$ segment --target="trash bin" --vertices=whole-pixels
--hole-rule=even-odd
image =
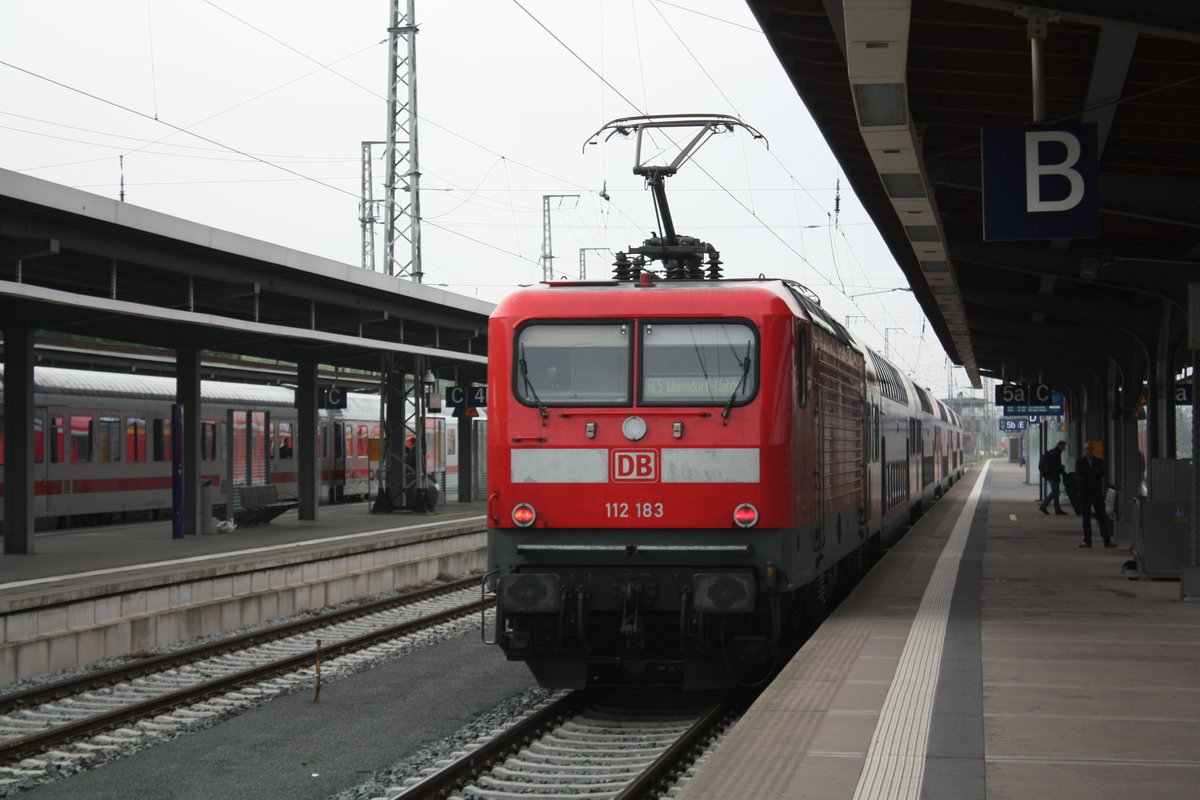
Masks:
[[[200,533],[206,535],[215,533],[215,522],[213,509],[216,497],[216,490],[211,481],[204,481],[200,488]]]

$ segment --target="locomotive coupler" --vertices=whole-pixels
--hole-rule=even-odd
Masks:
[[[680,650],[682,652],[686,651],[687,647],[690,612],[689,602],[690,598],[690,588],[685,585],[680,589],[679,614],[679,630],[678,634]]]
[[[621,608],[622,616],[619,632],[624,638],[627,649],[631,651],[642,651],[645,646],[645,632],[641,616],[641,604],[652,605],[656,597],[656,585],[652,576],[644,573],[624,573],[617,576],[613,586],[617,602]]]
[[[555,650],[564,651],[571,649],[572,641],[577,642],[576,646],[579,651],[586,654],[589,650],[586,634],[586,621],[585,612],[588,593],[585,587],[580,586],[572,588],[563,587],[562,601],[556,626],[556,635]],[[574,609],[569,601],[574,596]]]
[[[587,637],[586,618],[586,602],[588,595],[587,588],[581,587],[577,590],[576,599],[577,604],[576,617],[576,623],[580,652],[587,656],[591,651],[590,644]]]
[[[566,627],[570,616],[569,607],[570,587],[563,585],[560,591],[560,599],[557,623],[555,627],[556,632],[555,641],[555,649],[561,651],[564,647],[564,643],[566,635]]]

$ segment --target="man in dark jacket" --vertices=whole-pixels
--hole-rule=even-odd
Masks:
[[[1105,469],[1103,460],[1095,456],[1093,446],[1089,443],[1084,446],[1083,456],[1077,460],[1075,470],[1079,477],[1083,524],[1083,541],[1078,547],[1085,548],[1092,548],[1091,514],[1095,514],[1102,539],[1106,548],[1114,548],[1119,546],[1111,538],[1104,500],[1105,490]]]
[[[1049,483],[1049,493],[1038,508],[1044,514],[1049,514],[1047,509],[1052,501],[1057,515],[1063,515],[1067,513],[1062,509],[1060,501],[1060,486],[1065,472],[1065,468],[1062,463],[1062,455],[1067,446],[1067,441],[1060,441],[1058,444],[1046,451],[1039,463],[1040,476]]]

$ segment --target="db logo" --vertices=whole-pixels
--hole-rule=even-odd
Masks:
[[[624,481],[654,481],[658,479],[657,466],[657,452],[652,450],[614,450],[611,455],[613,480]]]

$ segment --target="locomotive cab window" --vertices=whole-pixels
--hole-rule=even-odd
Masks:
[[[630,401],[630,339],[628,323],[592,323],[588,324],[533,324],[520,329],[516,335],[514,358],[514,389],[516,397],[525,405],[628,405]]]
[[[641,371],[640,402],[647,405],[740,405],[749,401],[756,393],[759,371],[757,367],[758,350],[756,333],[749,324],[725,322],[646,322],[641,327]]]

